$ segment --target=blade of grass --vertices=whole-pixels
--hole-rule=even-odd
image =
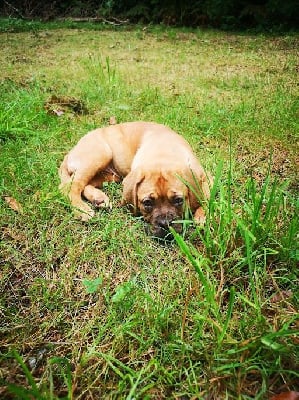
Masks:
[[[31,391],[33,395],[34,395],[36,399],[43,399],[43,397],[40,392],[30,371],[26,364],[24,362],[20,354],[14,349],[12,351],[12,355],[20,365],[26,377],[28,382],[31,387]]]
[[[230,288],[230,292],[228,306],[226,317],[226,318],[222,327],[222,330],[218,338],[218,344],[219,346],[222,342],[227,331],[228,326],[231,319],[233,308],[235,297],[235,288],[233,287]]]
[[[195,258],[192,254],[190,248],[179,234],[172,229],[171,230],[173,235],[181,250],[186,256],[195,269],[198,275],[203,286],[206,297],[214,316],[218,316],[218,306],[215,300],[215,290],[212,285],[206,277],[201,266],[206,265],[207,267],[208,260],[198,254],[199,259]]]
[[[55,365],[59,366],[65,383],[67,387],[69,396],[71,396],[72,390],[72,378],[71,367],[70,363],[68,359],[64,357],[53,357],[48,361],[51,366]]]

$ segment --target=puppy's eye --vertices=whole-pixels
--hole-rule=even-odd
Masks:
[[[143,200],[142,203],[144,207],[144,208],[148,210],[152,208],[154,204],[154,200],[150,198],[147,198]]]
[[[179,196],[177,196],[173,198],[172,201],[173,204],[178,207],[183,205],[184,200],[183,197]]]

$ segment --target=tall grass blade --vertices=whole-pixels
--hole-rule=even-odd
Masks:
[[[28,400],[37,399],[42,400],[46,400],[45,398],[40,396],[38,397],[36,397],[36,393],[34,390],[30,389],[23,388],[23,387],[12,384],[6,384],[8,391],[16,396],[15,399]]]
[[[202,266],[206,264],[207,267],[208,260],[202,256],[198,259],[193,256],[190,249],[182,237],[172,229],[172,233],[178,245],[181,250],[186,256],[195,269],[203,286],[206,297],[209,304],[214,315],[217,316],[218,314],[218,306],[215,300],[215,290],[212,285],[206,277],[203,271]],[[197,256],[200,256],[199,252]]]
[[[72,376],[71,367],[70,363],[68,359],[64,357],[52,357],[49,361],[50,366],[51,365],[55,365],[55,364],[59,366],[65,383],[67,387],[69,396],[71,396],[72,392]]]
[[[252,196],[253,205],[252,226],[252,230],[254,234],[255,234],[257,230],[261,225],[262,220],[261,215],[263,207],[263,204],[265,204],[267,190],[270,182],[270,176],[272,161],[272,151],[271,154],[269,161],[266,175],[265,180],[262,186],[261,191],[259,196],[257,196],[256,190],[256,186],[255,182],[252,178],[251,180]],[[272,206],[272,201],[271,203],[269,198],[267,206],[270,210]]]
[[[222,330],[219,337],[218,338],[218,344],[219,346],[222,342],[227,331],[228,326],[231,319],[233,308],[235,297],[235,288],[231,286],[230,291],[228,306],[226,317],[226,318],[223,325]]]
[[[228,188],[227,194],[228,196],[227,205],[228,219],[230,223],[232,220],[232,198],[231,194],[232,180],[232,174],[233,162],[232,158],[233,154],[232,147],[232,133],[230,130],[229,141],[229,161],[228,180]]]
[[[210,213],[214,211],[214,210],[216,195],[218,191],[220,180],[222,174],[223,166],[223,160],[221,160],[218,164],[216,170],[214,178],[214,182],[210,192],[210,202],[209,200]]]
[[[252,235],[249,234],[250,230],[244,230],[244,234],[246,251],[246,260],[249,270],[249,278],[253,300],[257,310],[260,318],[260,304],[258,296],[259,284],[258,284],[255,272],[255,268],[253,258],[252,236]]]
[[[120,378],[125,379],[126,379],[126,375],[128,374],[136,378],[136,374],[134,370],[129,367],[116,358],[108,354],[101,352],[94,352],[92,355],[93,356],[97,355],[98,356],[103,358],[111,368]],[[91,356],[91,355],[90,353],[89,356]]]
[[[145,367],[141,369],[135,379],[132,379],[132,377],[130,377],[131,384],[132,386],[128,395],[125,400],[132,400],[136,399],[137,392],[139,393],[139,397],[144,391],[144,388],[141,388],[141,389],[137,391],[138,386],[142,383],[142,378],[145,374],[147,381],[149,377],[155,373],[155,369],[154,371],[150,373],[148,372],[154,363],[151,360]],[[154,386],[154,382],[146,386],[146,390]]]
[[[31,387],[31,391],[35,398],[38,399],[43,399],[43,397],[40,392],[30,371],[24,362],[20,354],[14,349],[12,351],[12,355],[20,365],[26,377],[28,382]]]

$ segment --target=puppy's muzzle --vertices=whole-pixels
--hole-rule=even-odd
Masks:
[[[176,217],[173,213],[169,213],[167,214],[158,215],[155,219],[153,223],[153,228],[152,232],[154,236],[163,239],[167,239],[171,240],[172,239],[172,235],[170,232],[169,227],[173,227],[176,232],[180,233],[182,229],[182,225],[178,223],[174,223]]]

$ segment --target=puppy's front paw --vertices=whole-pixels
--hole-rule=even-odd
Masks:
[[[92,201],[93,206],[97,208],[111,208],[111,204],[108,196],[107,196],[103,193],[101,193],[94,197]]]
[[[204,225],[206,221],[206,217],[205,212],[202,207],[199,207],[195,212],[194,216],[194,220],[197,224],[202,225]]]
[[[85,222],[91,219],[95,214],[94,210],[90,207],[88,205],[84,204],[84,208],[82,205],[80,208],[81,209],[75,209],[74,212],[75,217],[80,220]]]

